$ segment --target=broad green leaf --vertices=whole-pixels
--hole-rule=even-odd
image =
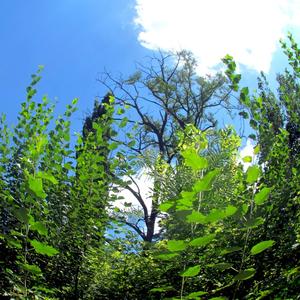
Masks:
[[[167,246],[168,250],[173,252],[174,250],[174,252],[178,251],[182,251],[186,249],[187,245],[187,243],[183,240],[170,240],[167,242]]]
[[[250,219],[245,223],[246,228],[247,227],[250,228],[254,228],[258,226],[263,224],[265,220],[261,217],[256,217],[258,218]]]
[[[181,154],[184,158],[185,164],[190,167],[194,170],[199,170],[204,169],[208,167],[208,163],[206,158],[199,156],[198,152],[194,149],[189,148],[181,152]]]
[[[229,299],[226,297],[221,296],[217,297],[209,298],[209,300],[225,300]]]
[[[167,260],[165,261],[171,260],[180,254],[176,253],[168,253],[166,254],[161,254],[156,256],[157,258],[163,260]]]
[[[200,265],[195,265],[197,266],[190,267],[185,270],[185,271],[180,274],[183,277],[193,277],[198,275],[200,271]]]
[[[196,211],[192,211],[192,213],[186,217],[187,222],[191,223],[195,223],[204,224],[206,223],[206,216],[205,216],[201,213]]]
[[[121,121],[119,125],[120,128],[122,128],[126,126],[128,122],[128,118],[126,117],[124,117]]]
[[[40,242],[36,240],[30,240],[30,243],[34,248],[37,253],[49,256],[53,256],[57,254],[59,251],[53,247],[46,244]]]
[[[212,185],[213,181],[220,171],[217,169],[214,170],[209,172],[201,179],[197,181],[196,182],[193,187],[193,191],[199,193],[197,192],[208,191],[212,188]]]
[[[223,263],[212,264],[206,265],[209,267],[218,269],[222,271],[223,271],[232,267],[234,265],[230,263],[221,262]]]
[[[229,254],[234,252],[239,251],[243,248],[239,247],[235,246],[237,247],[233,247],[225,249],[221,251],[220,255],[224,255]]]
[[[159,205],[159,210],[163,212],[167,212],[174,204],[174,203],[169,202],[165,202]]]
[[[258,143],[254,148],[254,155],[257,155],[260,151],[260,146]]]
[[[262,205],[268,198],[271,191],[271,188],[268,188],[266,187],[264,188],[255,195],[254,200],[256,205]]]
[[[42,272],[40,268],[36,265],[25,264],[21,264],[22,268],[25,270],[30,272],[34,274],[41,274]]]
[[[187,299],[199,299],[199,297],[205,295],[209,293],[203,291],[199,291],[197,292],[193,292],[186,296]]]
[[[247,175],[246,179],[247,183],[251,184],[255,182],[258,178],[260,174],[260,169],[256,166],[250,166],[247,170],[246,175]]]
[[[162,287],[154,288],[149,291],[152,292],[163,292],[173,290],[175,289],[171,286],[164,286]]]
[[[17,240],[11,239],[7,239],[7,242],[9,246],[14,248],[21,249],[22,249],[22,244]]]
[[[37,173],[37,177],[40,178],[47,180],[54,184],[58,184],[58,182],[53,175],[49,174],[50,173],[42,172],[43,171]]]
[[[262,252],[267,249],[271,247],[275,244],[275,241],[273,240],[266,240],[268,241],[264,241],[259,243],[252,247],[250,253],[252,254],[250,255],[255,255]]]
[[[41,235],[47,236],[48,232],[47,229],[43,223],[39,222],[34,222],[30,227],[31,230],[35,230],[36,231]]]
[[[42,178],[37,178],[30,175],[28,179],[28,182],[29,188],[37,197],[42,198],[44,198],[48,195],[44,192],[43,188]]]
[[[18,220],[22,222],[27,224],[29,221],[29,217],[28,213],[29,213],[27,209],[25,207],[21,207],[15,211],[16,216]]]
[[[252,157],[250,156],[246,156],[242,158],[243,162],[246,163],[251,163],[252,161]]]
[[[256,271],[255,269],[251,268],[247,269],[246,269],[238,273],[234,278],[234,280],[246,280],[254,276],[254,275]]]
[[[230,205],[226,207],[225,212],[225,216],[228,217],[234,215],[237,211],[238,209],[234,206]]]
[[[190,246],[198,247],[203,246],[205,246],[211,242],[216,236],[216,234],[208,234],[208,235],[194,239],[190,242],[189,243]]]

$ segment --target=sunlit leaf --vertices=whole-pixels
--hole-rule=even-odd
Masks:
[[[174,252],[178,251],[182,251],[186,249],[187,245],[187,243],[183,240],[169,240],[167,243],[167,247],[169,251],[174,251]]]
[[[242,158],[243,162],[246,163],[251,163],[252,161],[252,157],[250,156],[246,156]]]
[[[52,256],[56,255],[59,251],[53,247],[46,244],[40,242],[36,240],[31,240],[30,243],[34,248],[37,253],[49,256]]]
[[[180,274],[183,277],[193,277],[198,275],[200,271],[200,265],[195,265],[197,266],[190,267],[185,270],[185,271]]]
[[[256,166],[250,166],[247,170],[246,176],[247,175],[246,179],[247,183],[250,183],[251,184],[255,182],[258,178],[260,174],[260,169]]]
[[[194,239],[188,244],[191,246],[197,247],[204,246],[205,246],[211,242],[216,236],[216,234],[208,234],[208,235]]]
[[[204,224],[206,223],[206,217],[201,213],[196,211],[192,211],[192,213],[186,217],[187,222],[191,223],[195,223]]]
[[[176,253],[168,253],[166,254],[162,254],[155,256],[159,259],[168,261],[173,259],[180,254]]]
[[[193,187],[193,191],[196,192],[209,191],[212,187],[213,180],[214,180],[217,175],[218,175],[220,171],[217,169],[214,170],[209,172],[201,179],[197,181],[196,182]]]
[[[163,212],[167,212],[174,204],[170,202],[165,202],[159,205],[159,210]]]
[[[30,227],[31,230],[35,230],[36,231],[41,235],[47,236],[48,232],[47,229],[43,223],[39,222],[34,222]]]
[[[43,187],[43,183],[41,178],[38,178],[30,175],[28,179],[28,184],[29,188],[37,197],[42,198],[44,198],[48,195],[44,192]]]
[[[57,184],[58,182],[53,175],[49,174],[50,173],[42,172],[43,171],[37,173],[37,177],[47,180],[54,184]]]
[[[254,200],[256,205],[262,205],[268,198],[271,191],[271,188],[268,188],[266,187],[264,188],[255,195]]]
[[[262,252],[267,249],[271,247],[275,244],[275,241],[273,240],[266,240],[268,241],[264,241],[259,243],[252,247],[250,253],[252,254],[250,255],[255,255]]]
[[[199,156],[199,155],[195,149],[194,149],[189,148],[181,152],[181,154],[184,158],[185,164],[190,167],[194,170],[200,170],[208,167],[208,163],[206,158]]]
[[[152,292],[164,292],[172,290],[173,290],[175,289],[171,286],[164,286],[162,287],[154,288],[149,291]]]

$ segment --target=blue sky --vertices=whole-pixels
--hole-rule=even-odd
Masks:
[[[30,76],[40,64],[44,65],[43,78],[38,87],[39,95],[47,94],[53,101],[58,100],[58,113],[74,98],[79,97],[79,110],[75,116],[75,130],[80,130],[83,118],[88,111],[92,109],[94,98],[103,95],[106,91],[96,82],[97,74],[105,69],[115,73],[130,74],[134,69],[136,61],[140,61],[158,47],[164,50],[176,50],[186,48],[194,52],[199,61],[199,73],[203,74],[213,72],[223,54],[230,53],[236,58],[242,72],[247,71],[246,80],[253,84],[260,68],[273,75],[284,68],[286,61],[278,48],[278,40],[289,29],[299,38],[300,14],[300,1],[294,0],[251,1],[239,0],[222,1],[217,0],[55,0],[0,0],[0,73],[1,107],[0,111],[7,114],[9,122],[14,122],[20,105],[25,96],[25,89],[30,80]]]

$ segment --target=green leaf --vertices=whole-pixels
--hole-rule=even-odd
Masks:
[[[258,143],[254,148],[254,155],[257,155],[260,151],[260,146]]]
[[[204,246],[205,246],[211,242],[216,236],[216,234],[208,234],[208,235],[194,239],[188,244],[191,246],[197,247]]]
[[[221,251],[220,255],[224,255],[229,254],[234,252],[239,251],[243,248],[237,246],[235,247],[233,247],[225,249]]]
[[[212,264],[206,265],[209,267],[215,268],[220,270],[223,271],[232,267],[234,265],[230,263],[222,262],[223,263]]]
[[[121,121],[119,125],[120,128],[122,128],[126,126],[128,122],[128,118],[126,117],[124,117]]]
[[[209,298],[209,300],[225,300],[229,299],[226,297],[221,296],[217,297]]]
[[[180,254],[176,253],[167,253],[165,254],[161,254],[156,256],[157,258],[163,260],[167,260],[165,261],[171,260]]]
[[[247,228],[254,228],[258,226],[263,224],[265,220],[261,217],[256,217],[258,218],[250,219],[245,223],[245,224]]]
[[[165,202],[159,205],[159,210],[163,212],[166,212],[175,204],[171,202]]]
[[[247,171],[246,174],[247,175],[246,179],[247,183],[251,184],[255,182],[258,178],[260,174],[260,169],[256,166],[250,166]]]
[[[29,174],[28,183],[29,188],[37,197],[42,198],[44,198],[48,195],[44,192],[43,188],[42,178],[37,178],[30,175]]]
[[[242,157],[244,158],[242,159],[244,163],[251,163],[252,161],[252,157],[250,156],[244,156],[246,157]]]
[[[40,222],[34,222],[30,227],[31,230],[33,230],[37,231],[40,235],[47,236],[48,232],[46,227],[45,226],[45,225]]]
[[[226,207],[225,212],[225,216],[228,217],[234,215],[237,211],[238,209],[234,206],[230,205]]]
[[[18,220],[22,222],[27,224],[29,221],[29,214],[28,210],[24,207],[21,207],[15,211],[16,216]]]
[[[246,269],[238,273],[234,278],[234,280],[246,280],[254,276],[254,275],[256,271],[255,269],[251,268],[247,269]]]
[[[197,292],[193,292],[186,296],[187,299],[199,299],[198,297],[208,294],[208,293],[203,291],[199,291]]]
[[[206,223],[206,216],[205,216],[201,213],[196,211],[192,211],[192,213],[186,217],[187,222],[191,223],[195,223],[204,224]]]
[[[162,287],[154,288],[149,291],[152,292],[164,292],[172,290],[173,290],[175,289],[171,286],[164,286]]]
[[[214,180],[217,175],[218,175],[220,171],[217,169],[214,170],[209,172],[201,179],[195,182],[197,183],[194,184],[193,191],[196,192],[209,191],[212,187],[213,180]]]
[[[198,275],[200,271],[200,265],[195,265],[197,266],[190,267],[185,270],[185,271],[180,274],[183,277],[193,277]]]
[[[264,241],[259,243],[252,247],[250,253],[252,254],[250,255],[254,255],[258,254],[271,247],[275,244],[275,241],[273,240],[266,240],[268,241]]]
[[[34,274],[41,274],[42,272],[40,268],[36,265],[25,264],[21,264],[21,267],[25,270],[30,272]]]
[[[181,154],[184,158],[185,164],[190,167],[194,170],[200,170],[208,167],[208,163],[206,158],[199,156],[198,152],[194,149],[189,148],[181,152]]]
[[[258,205],[262,205],[268,198],[271,191],[271,188],[268,188],[266,187],[264,188],[255,195],[254,200],[255,204]]]
[[[60,252],[59,251],[53,247],[46,244],[40,242],[36,240],[30,240],[30,243],[34,248],[37,253],[49,256],[53,256]]]
[[[42,172],[43,171],[37,173],[37,177],[40,178],[47,180],[54,184],[58,184],[58,182],[53,175],[49,174],[50,173]]]
[[[182,251],[186,249],[187,245],[187,243],[183,240],[169,240],[167,243],[167,247],[169,251],[174,251],[174,252],[178,251]]]

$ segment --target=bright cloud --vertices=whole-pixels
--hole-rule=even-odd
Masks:
[[[246,144],[240,151],[240,157],[239,162],[242,163],[244,170],[247,170],[250,165],[254,162],[255,162],[256,158],[254,152],[254,148],[255,146],[250,139],[248,139]],[[248,163],[243,161],[243,158],[248,157],[249,156],[253,159],[251,160],[253,161]]]
[[[178,0],[136,0],[136,9],[137,15],[135,22],[141,30],[138,37],[141,44],[149,49],[176,50],[188,49],[193,52],[198,60],[200,73],[205,74],[213,71],[216,66],[226,54],[232,55],[238,63],[245,65],[249,68],[254,70],[268,72],[270,68],[272,57],[278,46],[279,39],[284,37],[284,33],[294,27],[300,27],[300,0],[294,0]]]

